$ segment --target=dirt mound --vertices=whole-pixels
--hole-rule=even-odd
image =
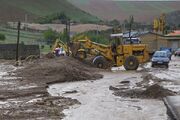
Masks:
[[[142,95],[146,96],[144,97],[155,98],[163,98],[163,97],[175,95],[175,93],[167,89],[165,89],[162,87],[156,84],[154,85],[153,85],[149,87],[144,91],[143,90]]]
[[[176,94],[176,93],[167,89],[165,89],[157,84],[153,84],[155,85],[150,86],[145,90],[140,89],[124,90],[125,91],[119,90],[115,90],[114,94],[118,96],[126,97],[137,98],[145,98],[158,99],[162,99],[164,97],[168,96],[172,96]]]
[[[35,82],[37,84],[49,84],[59,82],[68,82],[72,81],[89,80],[93,80],[98,79],[104,77],[101,75],[96,73],[97,69],[91,67],[85,64],[84,64],[77,60],[73,58],[69,57],[61,57],[57,58],[51,59],[46,58],[40,59],[35,62],[36,63],[30,64],[29,64],[23,69],[18,72],[18,75],[24,77],[22,78],[26,78],[23,80],[27,80],[31,82]]]
[[[3,76],[1,79],[2,84],[0,84],[0,94],[1,92],[0,99],[2,101],[7,101],[0,105],[0,118],[8,120],[35,119],[43,119],[47,120],[52,119],[57,119],[57,120],[61,119],[65,116],[63,112],[64,109],[68,109],[71,105],[80,104],[77,100],[69,98],[51,96],[48,92],[46,87],[48,83],[63,82],[82,80],[90,80],[97,79],[103,76],[97,73],[97,69],[91,67],[77,60],[70,57],[62,57],[51,59],[45,57],[40,59],[36,59],[32,56],[27,61],[23,61],[24,68],[19,69],[16,72],[11,69],[16,69],[12,66],[1,65],[2,72],[9,71],[7,78],[12,77],[12,79],[3,79]],[[66,91],[65,95],[66,94],[71,94],[79,92],[74,90],[72,91]],[[33,58],[33,62],[28,62],[32,60]],[[19,77],[16,79],[13,77]],[[17,73],[18,74],[14,74],[14,72]]]
[[[55,58],[55,55],[53,53],[49,53],[45,55],[45,57],[50,59]]]

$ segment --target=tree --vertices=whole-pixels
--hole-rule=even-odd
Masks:
[[[62,33],[61,32],[59,36],[60,40],[64,41],[62,42],[67,42],[67,41],[69,37],[67,32],[65,28],[64,31]]]
[[[120,22],[118,20],[114,19],[115,20],[110,21],[110,24],[114,26],[115,26],[115,27],[120,25]]]
[[[179,23],[178,28],[180,28],[180,24]]]
[[[6,38],[4,34],[0,33],[0,39],[1,41],[5,41]]]
[[[61,21],[63,23],[61,24],[66,24],[66,21],[70,19],[71,18],[68,18],[66,14],[63,12],[59,13],[58,13],[56,17],[53,19],[57,19]]]
[[[48,44],[53,44],[58,37],[58,33],[57,32],[52,30],[53,29],[48,29],[48,30],[44,32],[44,35],[45,41],[46,39]]]

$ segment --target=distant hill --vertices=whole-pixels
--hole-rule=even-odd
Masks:
[[[98,19],[98,18],[91,15],[86,12],[83,11],[73,5],[66,0],[0,0],[0,21],[15,21],[19,20],[24,21],[26,13],[28,16],[28,21],[32,21],[38,17],[50,15],[56,13],[64,12],[68,15],[67,16],[74,20],[79,21],[97,21]]]
[[[70,2],[83,10],[94,15],[99,17],[103,19],[111,20],[116,19],[123,21],[123,20],[128,18],[130,15],[134,15],[135,20],[143,22],[152,22],[153,18],[160,15],[162,13],[169,13],[178,10],[180,10],[180,1],[127,1],[109,0],[69,0]]]
[[[170,13],[166,15],[166,19],[168,24],[173,25],[179,26],[180,24],[180,10],[176,11]]]

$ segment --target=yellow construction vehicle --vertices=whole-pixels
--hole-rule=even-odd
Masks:
[[[147,45],[141,44],[123,44],[122,34],[115,34],[111,36],[112,38],[110,41],[111,44],[110,45],[106,45],[93,42],[89,39],[86,36],[85,38],[80,40],[76,40],[75,42],[71,42],[70,46],[73,56],[75,56],[81,59],[85,59],[87,56],[87,54],[91,54],[95,55],[94,60],[93,58],[93,63],[96,67],[101,68],[105,68],[109,65],[120,66],[124,65],[124,68],[127,70],[135,70],[138,68],[139,64],[147,62],[149,59],[149,54]]]
[[[52,52],[54,52],[55,49],[59,47],[62,47],[64,52],[67,54],[65,55],[70,55],[71,53],[71,52],[67,44],[66,44],[62,41],[58,39],[57,38],[52,48]]]

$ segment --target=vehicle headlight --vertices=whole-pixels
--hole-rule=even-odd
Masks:
[[[156,61],[153,57],[151,61],[154,62]]]

